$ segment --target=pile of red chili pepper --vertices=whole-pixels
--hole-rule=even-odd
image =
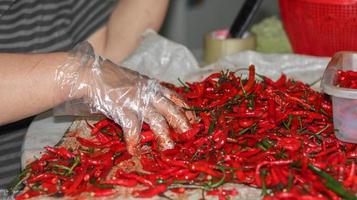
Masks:
[[[346,70],[348,71],[338,70],[337,72],[337,76],[336,85],[340,87],[346,88],[357,89],[357,73],[356,71]]]
[[[338,141],[334,134],[331,105],[329,98],[311,89],[308,84],[288,79],[284,74],[276,81],[255,73],[254,66],[250,66],[248,78],[243,78],[230,71],[212,74],[201,82],[183,83],[183,87],[177,87],[170,84],[163,84],[182,95],[189,105],[186,109],[196,113],[198,120],[191,130],[181,134],[172,131],[171,135],[176,144],[174,149],[160,151],[149,125],[143,124],[141,144],[146,148],[140,158],[143,171],[128,171],[124,169],[112,170],[132,157],[126,151],[122,130],[112,121],[106,118],[92,126],[92,139],[77,137],[77,141],[82,145],[77,149],[67,149],[63,147],[46,147],[47,152],[27,167],[19,177],[27,189],[15,198],[22,199],[40,195],[59,196],[74,196],[84,194],[91,196],[112,196],[118,195],[117,187],[135,188],[131,191],[131,196],[143,198],[158,195],[165,196],[165,190],[180,193],[193,189],[202,190],[203,199],[208,195],[217,195],[221,199],[226,199],[239,194],[239,189],[222,189],[223,183],[239,183],[262,189],[262,199],[356,199],[357,187],[357,145]]]

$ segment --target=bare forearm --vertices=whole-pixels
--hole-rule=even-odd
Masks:
[[[0,116],[0,125],[21,119],[46,110],[61,103],[66,100],[66,92],[61,90],[55,81],[55,76],[57,67],[65,62],[68,56],[66,53],[52,53],[50,54],[0,54],[0,62],[2,66],[0,68],[0,105],[2,114]]]
[[[168,0],[120,0],[117,6],[114,10],[108,23],[106,29],[106,33],[104,42],[102,55],[117,63],[119,63],[127,57],[138,45],[142,38],[142,35],[145,30],[149,28],[156,30],[158,30],[161,26],[165,16],[168,4]]]

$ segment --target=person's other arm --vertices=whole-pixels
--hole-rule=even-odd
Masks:
[[[55,81],[54,82],[57,67],[65,62],[68,57],[67,53],[35,54],[7,54],[1,53],[0,56],[1,63],[0,72],[0,106],[1,110],[0,119],[0,125],[15,121],[49,109],[68,99],[68,91],[60,89]]]
[[[133,52],[140,42],[144,31],[149,28],[158,31],[162,24],[165,17],[169,1],[167,0],[119,0],[118,3],[113,11],[108,23],[89,38],[89,42],[93,45],[97,53],[109,59],[118,64],[122,62],[129,54]]]

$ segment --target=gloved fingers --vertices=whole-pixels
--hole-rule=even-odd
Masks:
[[[174,143],[170,137],[169,132],[169,128],[167,123],[165,119],[162,115],[158,113],[151,107],[150,107],[148,108],[147,108],[144,115],[144,119],[146,123],[148,123],[151,129],[154,133],[159,145],[161,150],[171,149],[174,147]]]
[[[161,92],[166,98],[170,100],[175,104],[183,108],[189,108],[189,106],[181,96],[175,92],[165,87],[161,87]],[[192,124],[196,122],[196,116],[194,112],[189,110],[185,111],[184,112],[184,113],[189,122]]]
[[[132,155],[139,155],[140,153],[139,149],[140,137],[141,123],[142,123],[141,119],[139,119],[137,114],[133,111],[130,109],[124,108],[122,112],[126,114],[125,115],[121,115],[119,116],[119,123],[122,127],[124,134],[124,138],[126,142],[127,148],[128,153]],[[113,119],[117,122],[118,122],[118,119]]]
[[[157,110],[157,112],[164,116],[170,126],[175,130],[181,132],[181,133],[189,130],[191,127],[182,109],[174,104],[174,103],[165,97],[160,95],[156,95],[158,96],[155,96],[153,101],[152,103],[153,107]]]

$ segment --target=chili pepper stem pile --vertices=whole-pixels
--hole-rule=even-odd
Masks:
[[[132,188],[131,196],[141,198],[148,198],[158,195],[164,195],[166,191],[182,193],[188,190],[203,190],[203,199],[207,195],[218,196],[220,200],[239,196],[239,189],[223,189],[219,187],[227,183],[244,184],[262,189],[262,198],[267,199],[356,199],[357,187],[357,145],[339,141],[335,138],[332,117],[331,103],[328,97],[311,89],[307,84],[289,79],[283,74],[278,80],[274,81],[264,76],[256,75],[254,66],[250,66],[248,79],[229,71],[212,74],[200,82],[186,83],[179,87],[163,82],[163,86],[174,90],[184,98],[189,106],[182,109],[195,112],[197,119],[191,130],[180,134],[171,129],[171,136],[177,145],[172,149],[161,151],[150,127],[145,123],[142,128],[141,144],[145,150],[135,163],[132,157],[126,150],[122,129],[110,119],[104,119],[92,125],[88,123],[92,135],[87,138],[76,136],[77,145],[70,147],[59,146],[55,147],[46,147],[46,153],[26,167],[14,187],[18,187],[22,182],[26,187],[15,199],[25,199],[42,195],[55,196],[80,196],[91,197],[108,196],[113,197],[121,195],[118,188]],[[133,168],[138,162],[141,169]]]

